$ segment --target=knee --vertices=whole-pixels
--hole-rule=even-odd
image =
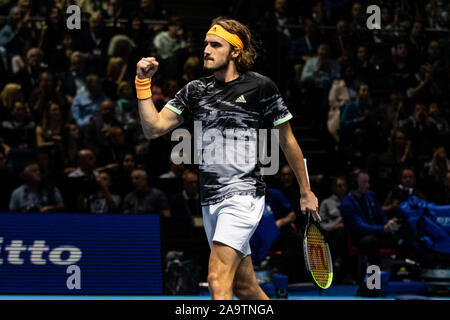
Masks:
[[[232,288],[227,288],[228,284],[222,276],[221,278],[219,272],[210,272],[208,275],[207,279],[208,285],[210,289],[211,290],[215,292],[222,291],[224,291]]]

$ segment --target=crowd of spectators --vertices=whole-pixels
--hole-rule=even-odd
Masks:
[[[7,17],[0,29],[0,179],[11,183],[0,183],[0,211],[40,212],[158,213],[165,217],[186,215],[199,218],[198,176],[194,165],[175,165],[170,159],[173,144],[169,135],[148,142],[141,129],[134,86],[135,66],[140,57],[153,56],[159,61],[159,69],[152,81],[152,99],[159,110],[185,84],[202,75],[202,43],[206,24],[201,32],[184,24],[182,16],[173,16],[157,1],[148,0],[134,1],[44,1],[1,1],[0,14]],[[365,168],[370,176],[371,196],[378,199],[389,219],[400,202],[406,200],[404,190],[438,204],[450,204],[449,116],[450,108],[450,69],[448,1],[341,1],[309,0],[239,1],[224,1],[219,13],[239,20],[248,25],[253,33],[259,53],[254,69],[274,80],[293,114],[307,116],[319,136],[326,132],[330,161],[340,164],[320,179],[329,187],[315,189],[318,199],[325,199],[320,208],[321,214],[327,217],[325,227],[333,239],[341,237],[347,221],[340,218],[340,202],[347,195],[346,178],[354,168]],[[269,187],[279,189],[289,201],[297,217],[297,228],[302,226],[299,204],[299,190],[292,171],[287,165],[281,167],[277,176],[268,180]],[[81,30],[69,30],[66,26],[66,7],[71,4],[79,4],[82,14]],[[366,7],[373,3],[381,8],[381,29],[368,30]],[[332,248],[341,255],[345,248]]]

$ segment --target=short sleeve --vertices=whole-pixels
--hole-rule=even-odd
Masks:
[[[168,101],[164,107],[169,109],[174,112],[178,115],[185,117],[187,111],[189,111],[189,103],[190,97],[195,87],[195,81],[194,81],[192,82],[191,82],[186,85],[175,94],[174,98]]]
[[[268,123],[272,126],[276,126],[281,124],[289,120],[293,117],[285,103],[278,89],[275,84],[271,80],[266,77],[265,76],[261,86],[260,101],[262,108],[264,122]]]

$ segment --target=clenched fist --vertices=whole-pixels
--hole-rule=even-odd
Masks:
[[[137,64],[137,69],[136,73],[138,77],[138,78],[142,79],[147,78],[152,78],[152,77],[156,72],[158,68],[159,64],[156,60],[155,58],[151,57],[147,58],[142,58]]]

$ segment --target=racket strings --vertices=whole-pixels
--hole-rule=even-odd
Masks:
[[[313,225],[311,225],[307,233],[307,249],[311,272],[315,280],[320,286],[325,287],[329,281],[331,269],[326,244],[323,236],[319,230]]]

